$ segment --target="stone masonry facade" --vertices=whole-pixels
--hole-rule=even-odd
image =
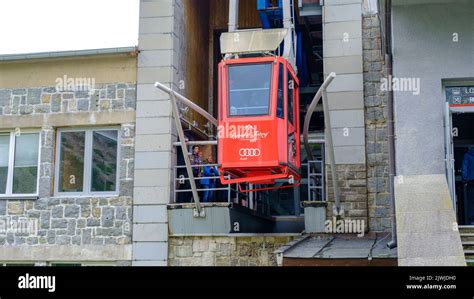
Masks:
[[[328,108],[330,116],[330,127],[332,131],[335,161],[340,195],[341,207],[344,212],[340,216],[347,220],[363,220],[366,230],[368,229],[367,180],[367,173],[364,102],[362,36],[362,0],[325,0],[323,8],[323,36],[324,72],[326,76],[333,72],[337,75],[327,89]],[[332,169],[329,164],[329,159],[326,159],[327,197],[327,219],[332,220],[334,213],[334,201],[333,182],[331,178]],[[330,150],[326,148],[326,154]]]
[[[343,213],[344,219],[357,220],[363,220],[367,229],[368,218],[367,203],[367,172],[366,165],[362,164],[357,164],[355,165],[336,165],[338,177],[338,185],[340,192],[341,208],[343,208],[344,214]],[[329,164],[326,168],[327,181],[328,181],[327,187],[328,195],[327,218],[331,220],[334,215],[334,197],[333,186],[331,178],[331,170]]]
[[[119,83],[121,84],[106,84],[94,85],[92,89],[88,90],[66,91],[61,91],[54,87],[6,89],[0,89],[0,115],[25,115],[55,113],[81,112],[98,111],[117,111],[129,109],[135,109],[136,101],[136,88],[134,84]]]
[[[199,236],[179,237],[174,236],[169,238],[169,246],[168,261],[170,266],[277,266],[276,256],[274,251],[291,241],[295,237],[287,236],[229,236],[197,237]]]
[[[119,195],[110,197],[55,197],[52,190],[54,174],[54,161],[56,127],[41,127],[41,149],[38,199],[0,199],[0,221],[15,220],[19,218],[37,220],[37,234],[31,235],[8,232],[0,236],[0,246],[73,245],[81,246],[90,245],[120,245],[131,244],[134,149],[135,123],[118,123],[114,126],[120,128],[119,132],[121,136],[119,165],[120,177]],[[119,83],[97,85],[90,91],[59,91],[54,87],[10,89],[0,89],[0,114],[10,115],[65,114],[73,116],[78,113],[98,112],[105,111],[110,112],[128,110],[135,110],[136,100],[136,84]]]
[[[381,30],[379,18],[368,11],[362,10],[362,16],[361,23],[357,22],[357,26],[361,25],[362,48],[363,94],[365,145],[365,163],[337,165],[338,180],[341,196],[341,204],[344,210],[344,219],[357,219],[366,221],[366,230],[374,232],[389,232],[391,227],[391,215],[390,198],[388,182],[389,176],[388,152],[387,101],[387,94],[381,88],[381,80],[385,75],[385,63],[381,45]],[[334,195],[332,190],[331,169],[327,167],[327,180],[328,202],[327,215],[329,219],[333,217]],[[349,22],[345,31],[336,31],[339,35],[347,32],[350,42],[350,36],[358,36],[356,32],[349,30]],[[354,9],[362,2],[354,0]],[[345,68],[338,71],[344,75]],[[326,30],[333,29],[328,24]]]
[[[381,79],[384,77],[385,65],[384,57],[381,48],[381,39],[380,22],[377,16],[365,16],[363,19],[363,44],[364,66],[364,92],[366,132],[367,171],[368,191],[369,221],[369,226],[371,231],[384,232],[390,231],[391,225],[391,212],[389,188],[388,136],[387,115],[387,93],[381,89]]]

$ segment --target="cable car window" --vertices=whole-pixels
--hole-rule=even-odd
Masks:
[[[234,65],[229,66],[229,116],[244,116],[265,115],[269,115],[270,91],[270,87],[272,68],[272,63],[266,63],[264,64]]]
[[[283,119],[284,117],[284,76],[285,72],[284,71],[284,67],[282,63],[280,63],[279,66],[279,71],[278,88],[277,103],[277,107],[276,116]]]
[[[288,77],[287,75],[288,81],[288,108],[288,121],[292,124],[294,124],[294,111],[293,107],[294,91],[295,86],[294,85],[295,83],[292,76],[290,72],[288,70]]]

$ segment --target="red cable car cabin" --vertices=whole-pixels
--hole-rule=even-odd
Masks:
[[[300,135],[298,106],[299,108],[299,81],[290,63],[283,57],[265,57],[243,58],[223,60],[219,65],[219,75],[218,159],[220,179],[223,184],[238,183],[274,184],[276,179],[292,179],[297,183],[300,179]]]

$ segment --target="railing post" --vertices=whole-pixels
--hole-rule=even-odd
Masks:
[[[229,184],[227,185],[228,193],[228,202],[230,205],[231,197],[231,184]]]
[[[173,189],[174,187],[173,194],[173,203],[176,203],[176,197],[177,189],[176,187],[177,183],[176,179],[177,175],[177,169],[176,165],[173,169]],[[178,184],[180,183],[178,180]]]
[[[336,168],[334,147],[333,144],[332,131],[329,110],[326,90],[323,90],[322,97],[323,102],[324,118],[325,125],[326,131],[326,141],[328,145],[329,157],[331,168],[331,179],[332,179],[335,202],[336,215],[340,215],[340,197],[338,185],[337,169]]]
[[[194,213],[194,217],[205,217],[205,213],[201,206],[199,196],[196,189],[196,185],[188,152],[185,138],[183,129],[181,125],[180,115],[179,114],[176,100],[174,92],[171,92],[170,96],[172,107],[173,114],[178,133],[179,140],[181,144],[181,148],[189,178],[196,209]]]

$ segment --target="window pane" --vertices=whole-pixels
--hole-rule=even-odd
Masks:
[[[61,132],[60,149],[59,181],[58,190],[60,192],[83,192],[84,161],[85,139],[85,132]]]
[[[238,65],[229,66],[229,116],[235,116],[268,115],[269,111],[271,71],[273,66],[269,63],[264,64]]]
[[[91,192],[107,192],[116,191],[117,162],[118,134],[117,130],[106,130],[102,131],[93,131],[92,164]]]
[[[283,64],[279,63],[279,71],[278,88],[277,107],[276,116],[283,119],[284,117],[284,75],[285,75],[284,71]]]
[[[13,177],[13,187],[12,194],[35,194],[37,189],[38,156],[39,146],[39,134],[35,133],[36,134],[22,134],[15,137],[15,149]]]
[[[288,72],[288,77],[287,75],[288,81],[288,108],[287,106],[288,112],[288,120],[292,125],[294,122],[294,113],[293,106],[294,90],[294,86],[295,82],[293,80],[292,76],[290,72]]]
[[[6,188],[8,172],[9,156],[10,135],[0,135],[0,194],[5,194],[6,192]]]

